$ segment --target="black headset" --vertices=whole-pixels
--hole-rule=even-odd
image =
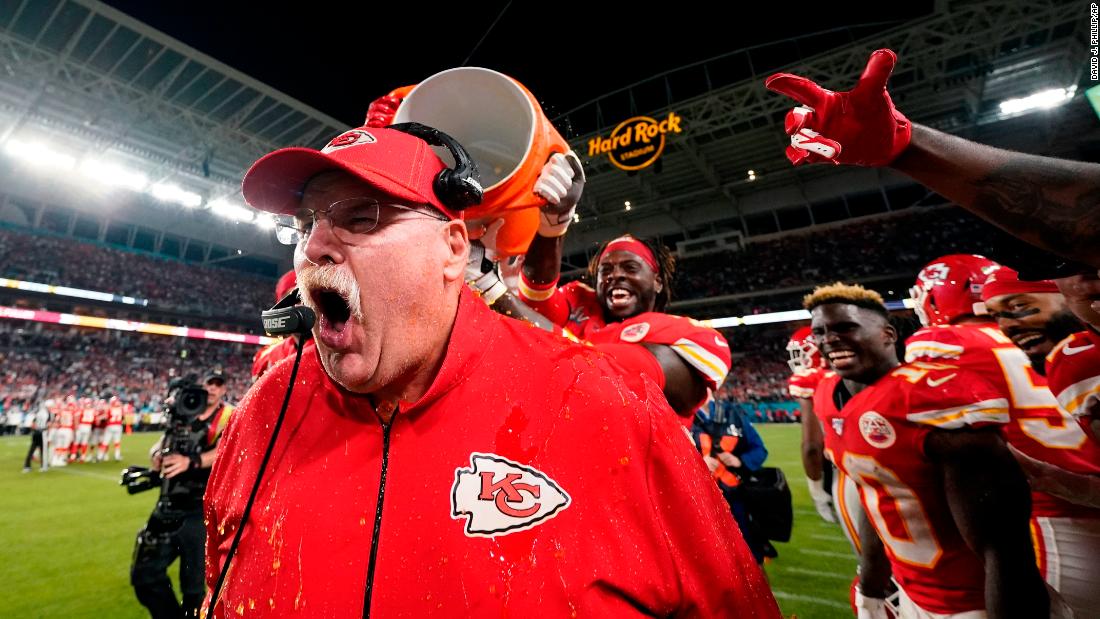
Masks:
[[[433,184],[434,193],[444,205],[457,212],[480,204],[483,198],[483,190],[480,180],[480,174],[476,163],[462,145],[449,135],[437,129],[415,122],[407,122],[390,125],[386,128],[400,131],[418,138],[433,146],[445,147],[455,160],[455,168],[445,169],[439,173]]]

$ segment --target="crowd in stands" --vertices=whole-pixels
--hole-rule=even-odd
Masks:
[[[210,267],[64,238],[0,228],[0,277],[78,288],[148,299],[151,305],[170,308],[204,316],[225,316],[241,318],[255,318],[258,308],[267,308],[273,301],[274,280],[231,270]]]
[[[679,260],[673,300],[688,300],[796,286],[807,287],[823,281],[913,273],[932,257],[955,251],[971,252],[992,243],[990,228],[957,208],[910,209],[901,213],[746,244],[741,251],[715,253]],[[270,306],[274,282],[262,277],[156,257],[81,241],[0,229],[0,276],[150,299],[151,303],[202,316],[228,316],[254,320],[257,309]],[[802,293],[740,299],[723,303],[720,313],[741,315],[795,308]],[[710,315],[707,308],[691,308],[692,316]]]
[[[742,251],[713,253],[678,261],[674,299],[686,300],[796,286],[807,286],[833,280],[850,281],[864,277],[897,274],[913,275],[932,258],[950,253],[974,253],[977,248],[989,247],[993,241],[993,229],[960,209],[952,208],[911,209],[898,214],[746,244]],[[771,310],[757,299],[744,301],[745,309],[754,310]]]
[[[742,251],[718,253],[681,260],[673,299],[690,299],[872,276],[913,273],[934,254],[972,250],[992,243],[988,228],[955,208],[921,209],[747,244]],[[255,347],[237,344],[15,321],[0,321],[0,406],[26,405],[55,395],[116,393],[142,410],[158,409],[170,378],[220,365],[230,375],[230,396],[237,399],[247,390],[249,365]],[[250,317],[273,300],[273,282],[260,277],[129,252],[89,243],[0,229],[0,276],[148,298],[156,304],[203,315],[237,315]],[[788,405],[786,351],[789,324],[770,327],[738,328],[727,332],[735,362],[717,399],[744,407],[743,411],[756,421],[793,421]],[[729,316],[798,308],[802,291],[728,301],[711,309]],[[684,312],[699,317],[711,315],[704,307]]]
[[[228,378],[228,398],[234,402],[243,395],[250,384],[251,359],[257,347],[212,340],[192,339],[10,320],[0,321],[0,406],[6,412],[18,407],[24,411],[33,411],[46,399],[73,395],[95,397],[116,395],[140,412],[156,412],[160,410],[170,379],[194,373],[200,381],[205,372],[220,367]]]

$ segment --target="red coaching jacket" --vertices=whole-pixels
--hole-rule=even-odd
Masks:
[[[283,427],[213,617],[319,617],[627,617],[632,616],[779,617],[777,607],[713,482],[657,387],[647,379],[627,378],[601,353],[494,313],[464,289],[445,359],[428,392],[415,403],[403,403],[388,425],[381,422],[366,397],[345,392],[326,377],[315,353],[304,359]],[[255,384],[232,419],[206,494],[208,585],[213,585],[235,532],[288,381],[291,364],[279,364]]]

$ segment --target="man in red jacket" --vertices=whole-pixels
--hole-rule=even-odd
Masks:
[[[279,364],[256,382],[234,416],[206,498],[208,530],[208,583],[213,587],[238,527],[245,527],[212,616],[454,617],[481,616],[722,616],[778,618],[778,610],[710,477],[653,381],[623,375],[599,352],[493,313],[463,283],[470,241],[455,205],[432,186],[445,167],[424,141],[392,128],[363,127],[340,135],[320,151],[293,147],[270,154],[255,164],[243,182],[248,203],[276,214],[294,216],[281,238],[296,243],[295,264],[304,303],[316,311],[316,352],[303,359],[283,425],[247,523],[240,518],[290,377],[291,365]]]

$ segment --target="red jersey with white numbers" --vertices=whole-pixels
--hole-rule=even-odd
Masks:
[[[924,442],[930,431],[1001,425],[1009,421],[1008,402],[981,378],[951,365],[918,363],[904,364],[851,398],[840,411],[836,406],[833,394],[842,378],[833,373],[821,381],[814,398],[814,409],[823,425],[827,455],[843,473],[858,482],[863,506],[884,545],[892,567],[893,576],[912,601],[928,612],[948,614],[984,609],[984,568],[981,559],[967,546],[952,517],[939,468],[924,454]]]
[[[1100,474],[1100,446],[1070,415],[1060,408],[1044,377],[1034,370],[1027,355],[994,325],[945,325],[922,328],[907,341],[907,360],[939,361],[956,365],[980,375],[1008,399],[1012,421],[1004,426],[1005,439],[1018,450],[1038,460],[1052,464],[1073,472],[1092,475]],[[1032,492],[1032,515],[1037,516],[1062,517],[1100,517],[1100,510],[1080,506],[1042,492]]]
[[[123,417],[125,409],[122,404],[117,404],[109,407],[108,409],[107,426],[121,425],[123,421]]]
[[[86,406],[80,410],[79,421],[79,425],[91,425],[95,421],[96,413],[96,409],[91,406]]]
[[[1100,414],[1095,407],[1100,407],[1100,334],[1089,329],[1075,334],[1064,340],[1048,355],[1046,363],[1046,373],[1050,389],[1063,409],[1080,420],[1084,424],[1088,424],[1088,417]]]
[[[59,426],[64,429],[71,429],[75,427],[76,408],[69,405],[63,405],[60,410],[58,417],[59,417]]]
[[[788,380],[788,389],[791,396],[796,398],[813,399],[815,391],[827,371],[819,367],[811,369],[800,369],[790,376]]]

